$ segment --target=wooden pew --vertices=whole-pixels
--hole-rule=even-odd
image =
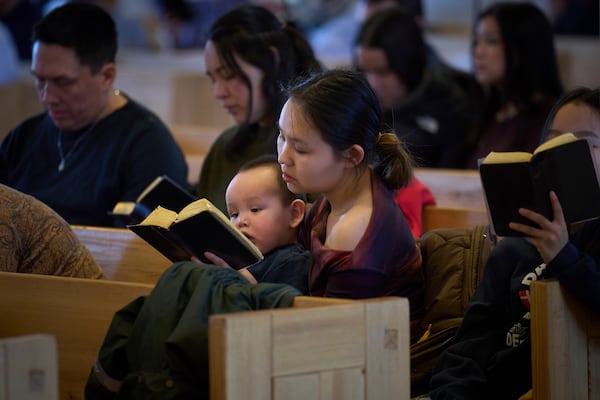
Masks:
[[[267,310],[211,316],[210,321],[210,339],[211,399],[295,399],[316,398],[315,394],[321,394],[321,399],[356,399],[409,398],[409,312],[407,299],[394,297],[360,301],[298,297],[292,309]],[[83,390],[93,363],[115,312],[134,299],[151,291],[152,285],[121,282],[2,272],[0,276],[0,338],[35,333],[44,333],[54,335],[58,346],[60,399],[83,399]]]
[[[294,308],[214,315],[210,319],[209,343],[210,379],[210,400],[275,400],[334,399],[355,400],[406,399],[410,398],[409,363],[409,316],[407,299],[395,297],[358,301],[298,297],[294,304]]]
[[[600,399],[600,315],[593,312],[567,292],[556,280],[541,280],[533,283],[531,287],[531,324],[533,400],[557,400],[561,399],[580,400]]]
[[[187,124],[171,124],[169,127],[176,141],[184,154],[188,167],[188,183],[195,184],[198,180],[203,161],[210,147],[223,130],[220,127],[207,125]]]
[[[176,71],[171,78],[171,94],[172,98],[171,109],[171,118],[170,123],[179,124],[193,124],[213,126],[224,128],[233,124],[233,119],[214,98],[212,84],[207,76],[202,71]]]
[[[154,286],[146,284],[28,274],[0,272],[0,337],[7,337],[37,333],[52,334],[56,339],[58,350],[60,399],[83,399],[83,390],[93,363],[115,312],[139,296],[148,294]]]
[[[436,229],[443,228],[472,228],[478,225],[488,225],[489,223],[487,212],[485,208],[469,208],[447,207],[435,205],[428,205],[423,208],[423,233]]]
[[[27,118],[43,111],[43,107],[38,97],[34,81],[29,72],[23,71],[15,81],[0,85],[0,143],[11,129],[23,120]]]
[[[111,280],[142,283],[155,285],[162,273],[173,263],[135,234],[127,229],[83,226],[73,225],[72,228],[78,238],[88,249],[98,264],[102,267],[105,279]]]
[[[472,170],[444,169],[426,168],[416,168],[414,173],[416,177],[428,187],[432,192],[436,200],[436,204],[441,207],[464,208],[485,208],[484,194],[478,170]]]
[[[58,400],[58,359],[56,341],[53,335],[41,334],[32,334],[30,335],[21,335],[0,339],[0,358],[1,362],[0,387],[0,399],[5,400]]]

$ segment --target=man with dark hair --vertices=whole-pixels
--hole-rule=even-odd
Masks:
[[[44,113],[31,117],[14,128],[0,145],[0,182],[34,196],[51,207],[71,224],[110,226],[118,224],[108,213],[118,201],[133,201],[157,176],[166,174],[182,185],[187,185],[187,166],[182,153],[167,128],[156,115],[113,87],[116,76],[117,33],[112,18],[102,8],[90,4],[73,2],[55,9],[34,26],[31,71],[35,78],[40,99],[46,109]]]

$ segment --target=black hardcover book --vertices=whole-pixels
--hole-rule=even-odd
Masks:
[[[492,152],[482,162],[479,169],[488,209],[495,234],[502,236],[518,236],[522,234],[509,228],[509,222],[516,222],[535,226],[533,222],[517,213],[519,208],[526,208],[537,212],[552,220],[553,213],[549,197],[550,190],[555,191],[562,207],[567,224],[580,222],[600,217],[600,189],[594,161],[587,141],[577,139],[573,134],[563,134],[539,146],[533,154],[518,152]]]
[[[263,259],[263,256],[258,248],[234,226],[224,214],[206,199],[200,199],[183,208],[179,213],[159,206],[146,218],[138,224],[128,226],[128,228],[154,247],[173,262],[188,260],[193,256],[204,262],[210,262],[204,256],[204,252],[211,252],[223,259],[234,269],[239,269],[255,263]]]
[[[167,209],[172,210],[179,211],[198,198],[182,187],[165,174],[156,178],[138,197],[135,202],[118,202],[110,213],[112,215],[122,217],[127,224],[137,224],[147,217],[156,207],[161,206]]]

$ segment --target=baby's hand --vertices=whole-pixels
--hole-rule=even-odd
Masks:
[[[209,261],[215,265],[227,268],[232,269],[223,259],[210,252],[205,252],[204,255]]]

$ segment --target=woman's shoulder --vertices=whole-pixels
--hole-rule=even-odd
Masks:
[[[327,240],[327,246],[339,250],[350,251],[355,249],[358,244],[363,238],[365,232],[370,223],[373,211],[373,207],[358,206],[348,211],[343,217],[336,221],[334,226],[330,230]]]

